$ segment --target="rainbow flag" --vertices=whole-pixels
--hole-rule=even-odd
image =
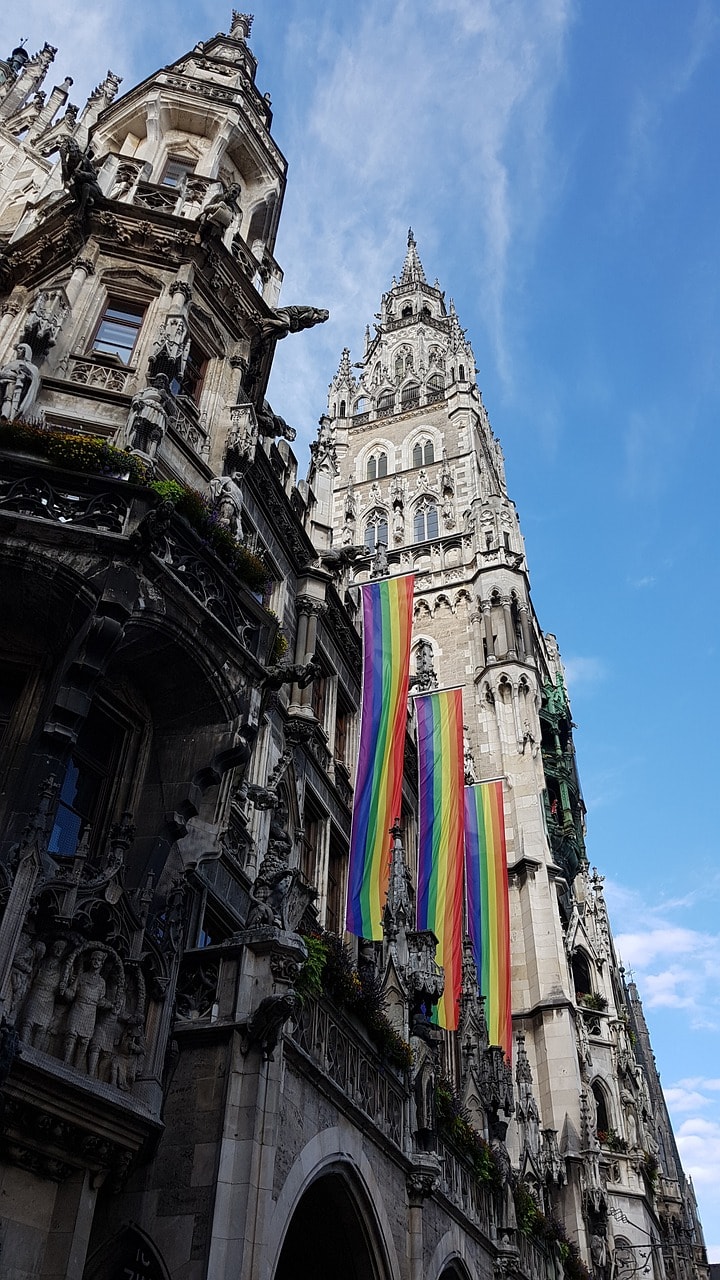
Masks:
[[[357,936],[379,941],[382,937],[382,914],[387,894],[391,848],[390,826],[400,817],[412,626],[413,574],[370,582],[361,586],[363,621],[363,674],[359,750],[350,843],[346,929]]]
[[[433,930],[438,939],[437,961],[445,969],[445,988],[434,1017],[440,1026],[452,1030],[458,1026],[458,999],[461,992],[463,880],[463,799],[464,775],[462,689],[456,688],[419,695],[414,700],[417,718],[419,769],[418,902],[417,917],[419,930]]]
[[[510,941],[508,888],[502,780],[465,787],[465,839],[468,927],[478,974],[480,992],[485,998],[485,1010],[490,1044],[501,1045],[509,1062],[512,1051]]]

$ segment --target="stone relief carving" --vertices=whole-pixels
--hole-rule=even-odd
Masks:
[[[41,386],[40,374],[33,360],[31,347],[28,343],[20,342],[14,348],[16,358],[0,368],[0,419],[14,421],[18,418],[26,417],[36,400]]]

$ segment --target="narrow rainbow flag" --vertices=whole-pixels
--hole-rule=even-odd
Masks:
[[[417,917],[419,930],[433,930],[438,939],[437,961],[445,969],[445,988],[434,1017],[440,1026],[452,1030],[458,1026],[458,999],[461,992],[463,880],[463,799],[464,775],[462,689],[456,688],[417,696],[414,700],[417,718],[419,771],[418,900]]]
[[[391,848],[390,828],[401,811],[402,786],[412,626],[413,574],[370,582],[361,586],[363,617],[363,673],[359,751],[351,830],[346,924],[349,933],[375,941],[382,939],[382,914],[387,894]]]
[[[485,1010],[490,1044],[501,1045],[509,1062],[512,1050],[510,942],[508,887],[502,780],[465,787],[465,838],[468,927],[478,974],[480,992],[485,998]]]

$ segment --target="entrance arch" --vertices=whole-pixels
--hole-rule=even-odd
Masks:
[[[325,1171],[306,1189],[296,1207],[284,1239],[273,1280],[387,1280],[387,1272],[382,1260],[371,1216],[346,1169],[340,1165]]]

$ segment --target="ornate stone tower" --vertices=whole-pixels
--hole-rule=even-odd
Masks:
[[[653,1236],[653,1212],[647,1191],[645,1155],[656,1152],[655,1126],[634,1057],[619,1076],[616,1056],[628,1051],[626,1025],[629,1014],[614,953],[599,878],[589,878],[584,843],[584,811],[574,758],[571,716],[556,639],[541,630],[531,601],[525,548],[515,507],[507,491],[503,456],[476,383],[475,358],[451,301],[448,307],[439,284],[428,284],[411,230],[401,275],[383,296],[373,335],[367,329],[363,358],[353,366],[346,348],[329,389],[328,413],[319,430],[326,458],[324,482],[318,444],[311,476],[318,496],[314,533],[355,557],[354,582],[384,573],[415,572],[414,649],[418,684],[463,685],[466,723],[466,781],[503,778],[510,886],[513,1022],[519,1037],[517,1113],[507,1140],[525,1177],[547,1196],[602,1272],[615,1234],[631,1252]],[[448,1060],[467,1096],[468,1083],[454,1048]]]

